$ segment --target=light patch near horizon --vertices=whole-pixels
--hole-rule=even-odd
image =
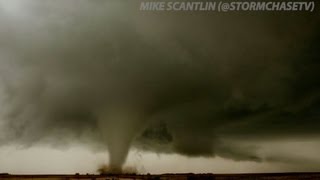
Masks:
[[[138,173],[150,173],[154,174],[169,173],[246,173],[281,172],[304,171],[311,172],[320,170],[320,157],[317,155],[320,148],[320,142],[316,140],[310,140],[308,141],[265,142],[255,143],[261,148],[260,155],[266,159],[262,162],[242,161],[236,161],[219,157],[206,158],[202,157],[196,157],[192,158],[176,154],[159,154],[151,152],[146,152],[133,149],[130,152],[125,167],[133,167],[137,169]],[[89,150],[81,146],[74,146],[69,149],[55,149],[48,147],[37,146],[29,148],[23,148],[15,146],[5,146],[0,149],[0,173],[23,174],[70,174],[79,173],[83,174],[90,173],[97,173],[97,167],[108,162],[108,157],[106,152],[99,152],[93,153]]]

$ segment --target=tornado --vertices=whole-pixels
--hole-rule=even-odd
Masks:
[[[318,61],[319,23],[318,13],[289,15],[285,13],[278,16],[267,13],[256,16],[234,13],[209,14],[200,12],[174,12],[168,13],[139,11],[139,1],[121,2],[116,0],[104,1],[73,0],[67,1],[31,0],[27,2],[16,0],[0,1],[0,140],[0,145],[16,144],[24,147],[61,144],[68,147],[76,143],[81,144],[94,152],[108,152],[110,172],[120,173],[131,147],[158,153],[174,153],[190,156],[214,157],[218,156],[235,160],[257,160],[255,153],[237,146],[237,143],[222,142],[224,137],[234,138],[265,137],[295,137],[299,135],[319,134],[320,123],[315,123],[320,101],[319,88],[319,65]]]
[[[109,155],[109,167],[108,171],[111,173],[122,173],[122,167],[126,159],[133,140],[139,133],[141,130],[145,121],[143,115],[140,111],[133,107],[127,107],[123,105],[122,106],[114,105],[113,107],[105,110],[99,113],[98,117],[98,126],[100,130],[103,140],[107,143]]]

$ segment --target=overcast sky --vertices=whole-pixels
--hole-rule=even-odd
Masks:
[[[320,121],[319,34],[319,11],[309,12],[232,12],[228,13],[206,12],[139,12],[139,1],[39,0],[0,0],[0,171],[15,173],[55,173],[94,172],[102,164],[108,164],[116,171],[124,165],[136,167],[139,172],[163,173],[168,172],[261,172],[284,171],[319,171],[320,160],[317,153],[320,149]]]

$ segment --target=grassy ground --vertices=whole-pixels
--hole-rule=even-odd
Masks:
[[[131,179],[140,180],[164,180],[168,179],[179,180],[212,180],[254,180],[258,179],[269,180],[298,180],[302,179],[311,180],[320,180],[320,173],[262,173],[260,174],[173,174],[151,175],[124,175],[126,174],[120,175],[85,175],[18,175],[0,174],[0,180],[127,180]]]

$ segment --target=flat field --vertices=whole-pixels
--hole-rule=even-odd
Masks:
[[[320,173],[267,173],[245,174],[194,174],[191,173],[187,174],[175,174],[147,175],[134,175],[122,174],[114,175],[110,174],[106,175],[76,175],[78,174],[72,175],[20,175],[0,174],[0,180],[132,180],[130,179],[137,180],[187,180],[237,180],[260,180],[258,179],[267,180],[298,180],[302,179],[309,180],[320,180]]]

